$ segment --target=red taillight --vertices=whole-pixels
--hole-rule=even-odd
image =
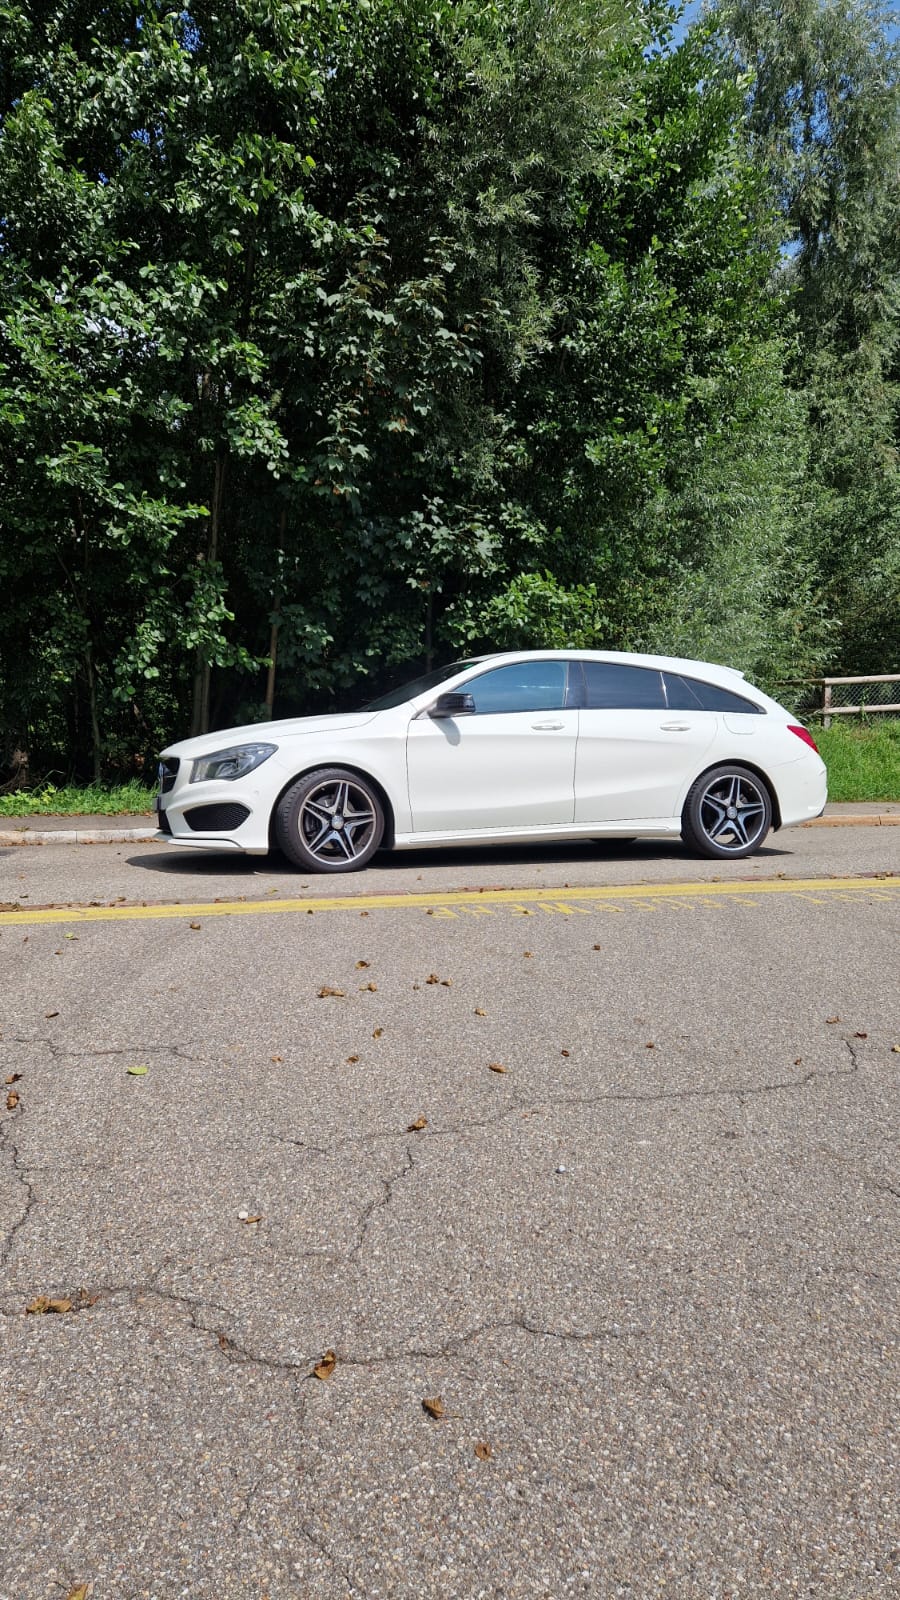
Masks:
[[[805,743],[814,751],[818,754],[818,748],[809,731],[804,727],[797,725],[788,725],[788,730],[795,735]]]

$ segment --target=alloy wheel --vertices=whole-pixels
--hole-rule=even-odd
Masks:
[[[306,849],[315,860],[325,865],[353,864],[366,854],[380,820],[367,791],[360,785],[346,780],[326,780],[309,791],[300,808],[297,824]]]

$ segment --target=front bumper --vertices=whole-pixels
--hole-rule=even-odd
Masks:
[[[226,780],[212,780],[194,784],[190,782],[191,763],[169,759],[160,762],[160,789],[156,797],[158,841],[195,849],[265,855],[269,849],[269,823],[272,798],[250,779],[237,783]]]

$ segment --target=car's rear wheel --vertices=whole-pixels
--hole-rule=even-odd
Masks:
[[[329,873],[353,871],[365,865],[377,850],[384,833],[384,814],[381,802],[372,785],[355,773],[339,768],[326,768],[307,774],[288,789],[278,803],[275,816],[275,836],[277,844],[292,863],[307,870]]]
[[[758,850],[770,830],[772,819],[772,802],[767,786],[757,774],[742,766],[735,764],[712,769],[695,782],[688,794],[682,814],[682,837],[685,845],[708,857],[737,859],[751,854]]]

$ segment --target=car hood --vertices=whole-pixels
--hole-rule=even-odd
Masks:
[[[379,714],[374,711],[361,711],[352,713],[315,715],[240,726],[192,737],[168,746],[161,753],[163,757],[196,758],[216,752],[235,745],[253,743],[269,743],[280,745],[297,736],[322,733],[329,736],[363,727]]]

